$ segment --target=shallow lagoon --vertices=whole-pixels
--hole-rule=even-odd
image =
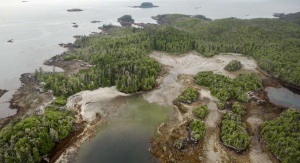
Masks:
[[[132,163],[151,162],[159,162],[151,154],[149,150],[151,137],[155,136],[157,128],[160,124],[167,120],[172,111],[171,107],[166,107],[153,103],[149,103],[140,96],[129,97],[128,101],[124,107],[120,109],[120,111],[103,126],[99,128],[97,135],[91,139],[91,141],[82,145],[79,153],[79,157],[76,163],[83,163],[87,162],[92,163],[105,162],[124,163],[128,162]]]
[[[300,109],[300,95],[293,92],[285,88],[281,87],[281,88],[268,87],[265,89],[268,93],[268,96],[270,100],[270,102],[274,103],[274,104],[287,107],[291,107]]]

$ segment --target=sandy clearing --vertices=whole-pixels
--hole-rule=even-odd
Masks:
[[[155,51],[149,56],[155,59],[164,65],[172,66],[173,68],[170,73],[179,74],[189,74],[194,75],[200,71],[213,71],[216,73],[223,74],[231,77],[235,77],[235,75],[228,72],[228,71],[224,70],[224,67],[232,60],[237,60],[241,61],[242,64],[244,69],[249,70],[256,71],[257,65],[255,60],[251,58],[243,56],[244,55],[231,53],[229,54],[224,54],[216,55],[212,57],[204,57],[198,54],[197,52],[193,51],[179,56],[171,55],[166,53],[160,52]]]
[[[129,96],[126,94],[122,93],[117,90],[115,86],[111,87],[101,88],[91,91],[83,91],[76,94],[68,98],[67,108],[68,106],[68,108],[72,107],[77,104],[77,105],[81,105],[81,114],[85,120],[89,122],[93,121],[96,117],[96,113],[100,113],[101,117],[106,117],[108,113],[112,111],[113,109],[109,102],[113,99],[120,96]]]
[[[271,159],[270,158],[267,153],[263,151],[261,146],[259,142],[258,128],[263,122],[263,120],[257,117],[253,116],[250,116],[246,121],[250,124],[253,131],[255,131],[250,143],[251,146],[249,154],[251,162],[256,163],[272,163]]]
[[[183,74],[194,75],[200,71],[213,71],[214,73],[223,74],[233,78],[237,75],[236,74],[228,72],[224,70],[225,65],[229,63],[233,59],[241,61],[243,68],[247,70],[256,71],[257,65],[254,59],[248,58],[239,54],[223,54],[214,56],[209,58],[201,56],[194,51],[178,56],[165,53],[155,51],[149,55],[158,61],[162,64],[166,66],[171,67],[167,75],[156,80],[161,85],[157,89],[150,92],[144,94],[144,97],[149,103],[156,102],[162,105],[172,105],[172,101],[177,97],[184,88],[184,84],[178,80],[178,75]],[[207,96],[207,92],[203,92],[206,94]]]
[[[67,148],[64,151],[55,162],[58,163],[73,162],[73,159],[76,159],[76,154],[77,154],[82,143],[89,140],[89,138],[93,136],[97,130],[96,128],[105,123],[107,119],[114,115],[115,112],[120,108],[122,108],[122,105],[126,104],[126,96],[130,96],[127,94],[125,94],[118,91],[115,86],[109,87],[101,88],[91,91],[83,91],[69,97],[66,105],[68,109],[74,110],[76,112],[81,113],[78,115],[76,115],[76,119],[77,123],[81,123],[85,121],[89,122],[86,123],[83,132],[76,136],[75,141]],[[125,102],[123,99],[122,97],[125,97]],[[100,117],[96,115],[98,113]]]

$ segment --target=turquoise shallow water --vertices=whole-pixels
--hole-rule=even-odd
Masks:
[[[268,93],[268,97],[269,97],[271,102],[275,104],[283,106],[296,108],[300,109],[300,95],[298,94],[296,94],[289,90],[285,88],[280,88],[268,87],[265,89]]]
[[[139,163],[158,162],[158,160],[152,156],[149,150],[151,137],[155,136],[157,127],[168,118],[171,113],[172,109],[167,107],[164,107],[154,103],[150,104],[140,96],[136,97],[131,97],[127,103],[106,125],[101,127],[97,133],[96,137],[92,138],[90,142],[82,145],[77,163],[97,163],[101,162],[106,163]]]

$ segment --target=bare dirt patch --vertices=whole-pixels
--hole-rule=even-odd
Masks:
[[[283,109],[270,104],[264,91],[255,92],[257,96],[266,101],[265,103],[259,104],[255,101],[250,102],[247,106],[246,113],[243,117],[243,121],[247,123],[247,128],[251,136],[251,143],[249,148],[245,151],[241,153],[237,153],[229,149],[223,145],[220,139],[220,129],[222,117],[228,110],[219,110],[216,105],[217,99],[211,95],[209,90],[194,83],[193,75],[201,71],[212,71],[215,73],[222,74],[233,78],[241,72],[250,71],[258,73],[263,79],[264,83],[269,81],[267,77],[260,73],[257,69],[257,64],[252,58],[248,58],[239,54],[227,54],[217,55],[210,58],[206,58],[201,56],[195,52],[191,52],[180,56],[175,56],[160,52],[153,52],[150,56],[163,64],[168,71],[168,73],[161,77],[156,81],[161,84],[154,90],[144,94],[144,98],[150,102],[156,102],[165,105],[170,105],[175,98],[180,94],[184,87],[188,86],[198,89],[201,98],[196,102],[191,105],[177,104],[174,107],[174,112],[170,120],[159,127],[158,131],[158,135],[152,142],[152,147],[151,152],[163,162],[238,162],[242,163],[249,162],[276,162],[277,160],[272,157],[268,151],[261,144],[259,140],[259,125],[265,121],[276,117]],[[191,109],[200,104],[204,104],[208,105],[209,111],[205,121],[207,127],[205,136],[203,141],[192,145],[188,144],[183,150],[179,151],[172,146],[176,140],[186,140],[188,133],[186,129],[186,125],[191,118],[194,118]],[[232,60],[240,60],[244,68],[234,72],[228,72],[223,68]],[[267,83],[274,85],[273,81]]]
[[[178,75],[182,74],[193,75],[201,71],[212,71],[215,73],[226,75],[233,78],[238,74],[246,70],[249,71],[253,71],[257,72],[256,68],[257,66],[256,62],[252,59],[246,57],[239,54],[229,54],[217,55],[210,58],[204,57],[200,55],[194,51],[178,56],[172,55],[166,53],[154,51],[150,56],[158,61],[162,64],[168,69],[169,73],[165,75],[158,78],[157,81],[160,84],[158,88],[153,91],[144,94],[145,99],[150,102],[156,102],[163,105],[172,105],[172,101],[178,96],[183,89],[184,86],[178,78]],[[228,72],[223,68],[233,59],[241,61],[244,69],[234,72]],[[189,84],[193,82],[192,78],[189,82]]]

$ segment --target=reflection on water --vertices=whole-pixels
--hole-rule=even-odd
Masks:
[[[287,107],[299,108],[300,110],[300,95],[296,94],[289,90],[285,88],[280,88],[268,87],[265,89],[268,93],[268,97],[270,98],[270,102],[274,103],[275,104]]]
[[[140,96],[138,97],[130,97],[129,102],[119,111],[115,117],[108,121],[108,123],[100,128],[96,137],[92,138],[90,142],[83,145],[80,150],[79,157],[76,163],[97,163],[101,162],[110,163],[138,163],[159,162],[151,154],[149,151],[150,146],[149,142],[151,138],[155,133],[157,128],[162,122],[166,121],[171,112],[172,109],[155,104],[154,103],[150,104]]]

